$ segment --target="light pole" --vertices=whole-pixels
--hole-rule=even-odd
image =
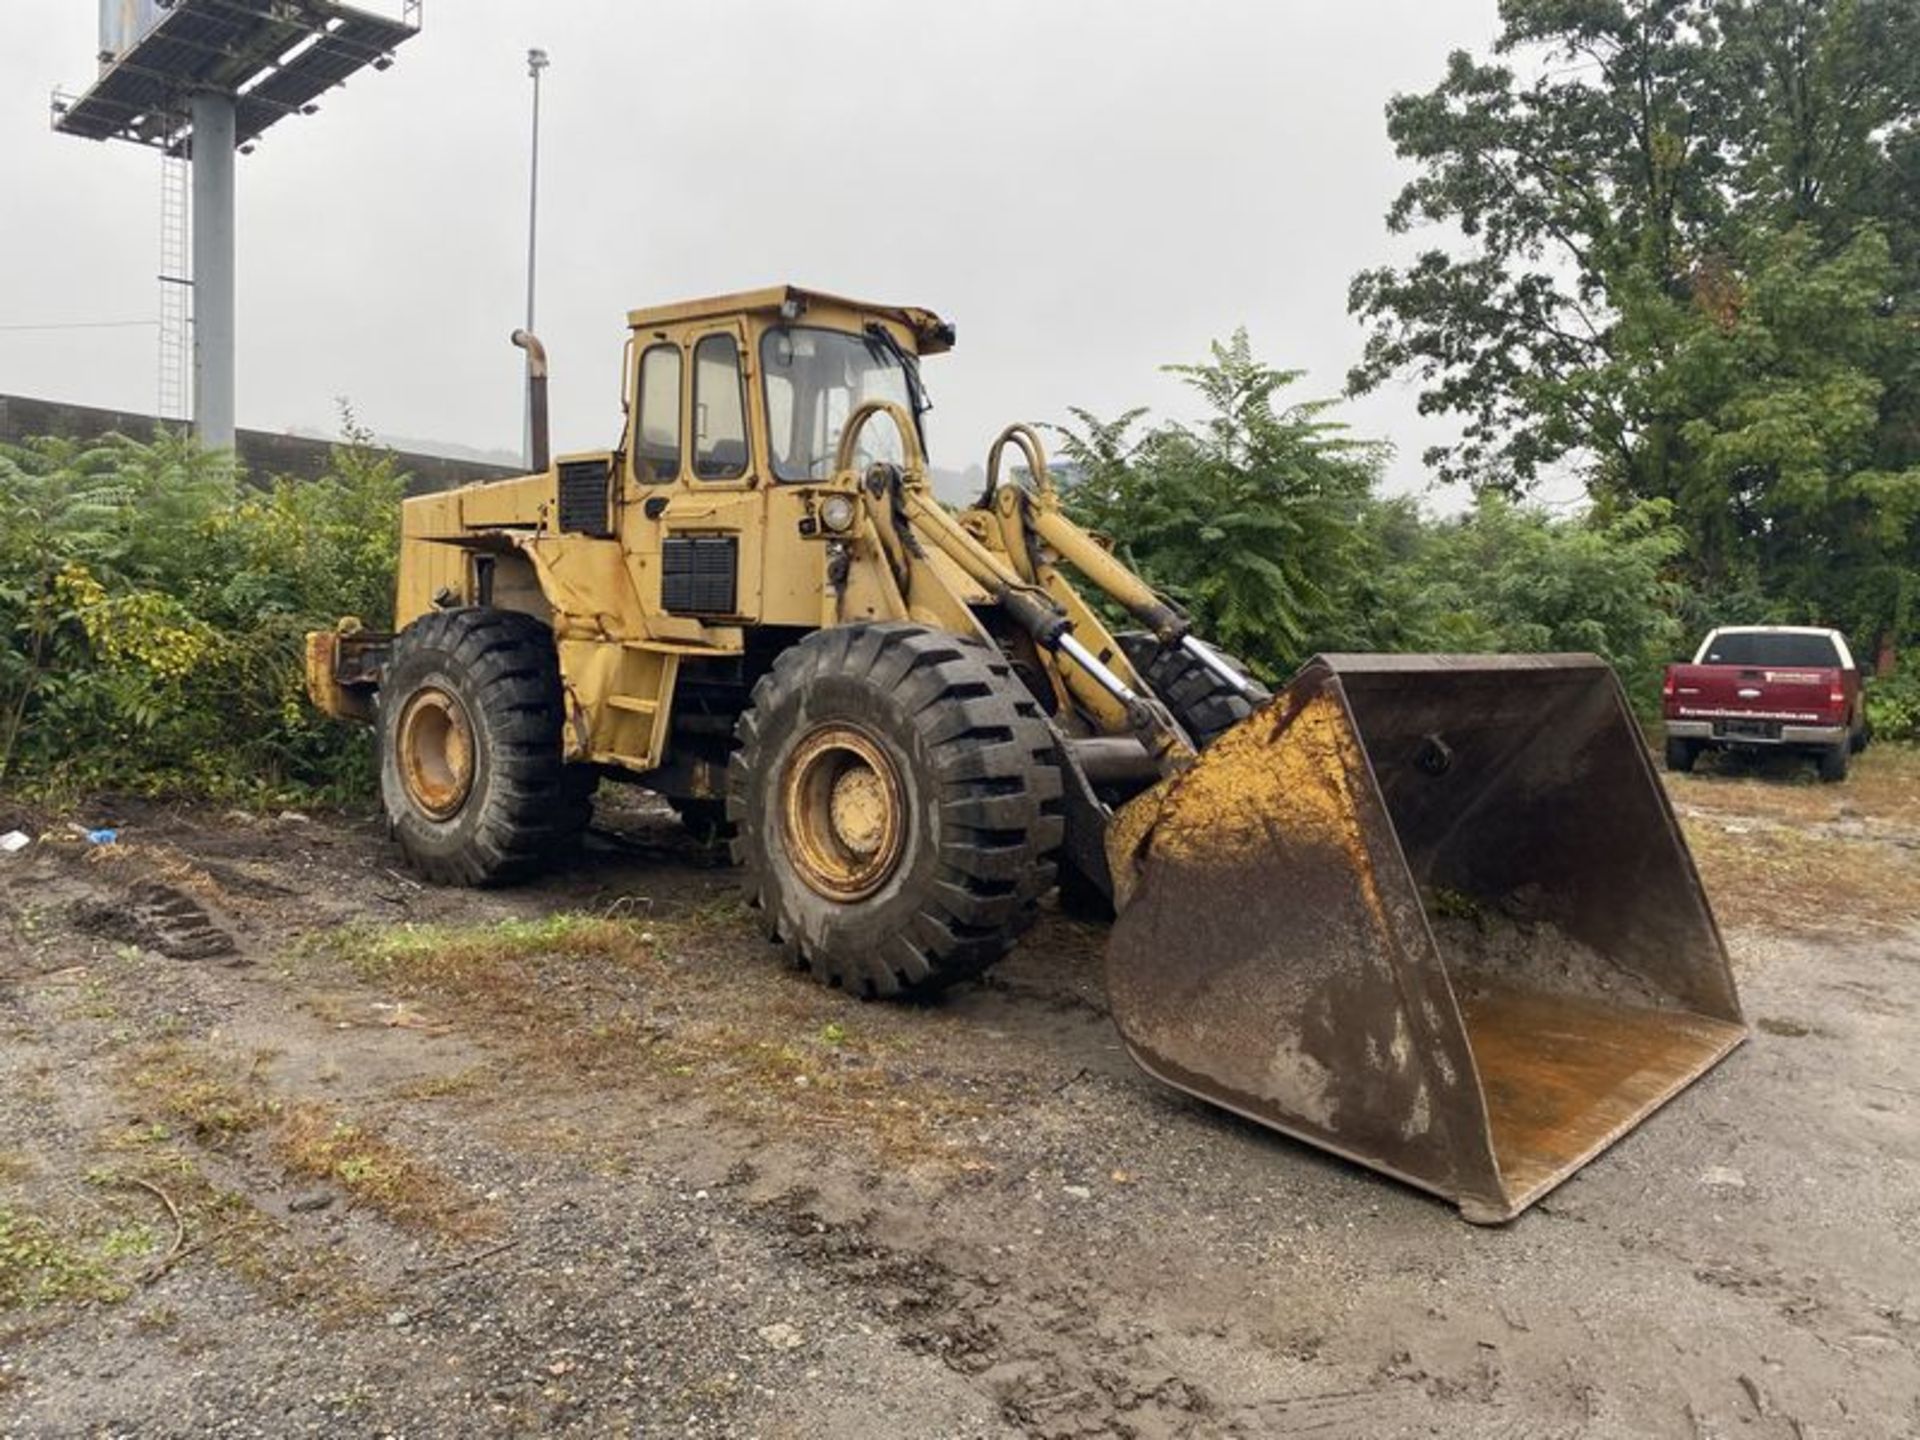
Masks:
[[[535,334],[535,311],[538,195],[539,187],[539,129],[541,73],[550,63],[545,49],[531,48],[527,55],[528,73],[533,83],[529,218],[526,331]],[[523,457],[530,470],[533,464],[533,390],[532,361],[530,352],[526,396],[524,406]]]

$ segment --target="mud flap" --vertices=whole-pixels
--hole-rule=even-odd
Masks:
[[[1497,1223],[1518,1214],[1712,1066],[1746,1038],[1727,956],[1688,852],[1614,675],[1596,656],[1323,656],[1306,665],[1274,703],[1216,742],[1194,765],[1121,809],[1108,836],[1120,914],[1108,948],[1111,1012],[1134,1058],[1152,1075],[1211,1102],[1455,1201],[1468,1220]]]

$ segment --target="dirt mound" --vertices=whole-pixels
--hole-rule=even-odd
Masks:
[[[1656,1009],[1674,1007],[1673,998],[1600,951],[1571,936],[1550,921],[1529,914],[1523,902],[1491,906],[1428,903],[1430,927],[1455,989],[1471,996],[1488,987],[1520,987],[1556,994],[1605,999]]]

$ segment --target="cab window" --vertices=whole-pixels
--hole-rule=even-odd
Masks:
[[[1813,669],[1842,667],[1841,658],[1832,638],[1826,634],[1747,630],[1724,630],[1712,636],[1706,648],[1704,663],[1735,666]]]
[[[682,363],[679,348],[672,345],[656,345],[643,352],[639,369],[636,429],[635,472],[641,483],[660,483],[676,479],[680,470],[681,392]]]
[[[702,338],[694,349],[694,420],[695,430],[694,475],[703,480],[737,479],[746,473],[749,464],[743,383],[737,342],[730,334],[715,334]]]
[[[830,476],[845,422],[860,404],[875,399],[892,401],[912,413],[912,390],[908,376],[894,352],[874,337],[802,326],[767,331],[760,345],[771,453],[771,467],[778,481],[818,480]],[[862,429],[855,466],[862,469],[877,460],[905,461],[900,437],[894,424],[878,419]]]

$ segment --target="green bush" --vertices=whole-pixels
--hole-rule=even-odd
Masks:
[[[1242,330],[1201,365],[1171,367],[1206,404],[1199,426],[1165,423],[1135,434],[1144,413],[1135,409],[1108,423],[1078,411],[1079,431],[1064,432],[1065,501],[1078,520],[1105,535],[1139,573],[1189,610],[1199,631],[1240,655],[1268,678],[1282,678],[1315,651],[1596,652],[1613,664],[1642,709],[1656,703],[1660,673],[1686,640],[1675,614],[1682,596],[1669,575],[1685,544],[1666,501],[1642,502],[1613,513],[1564,518],[1487,493],[1465,516],[1435,519],[1409,498],[1383,499],[1374,492],[1386,450],[1349,434],[1322,401],[1282,406],[1278,395],[1297,375],[1258,362]]]
[[[1866,690],[1866,710],[1873,733],[1879,740],[1920,741],[1920,670],[1908,668],[1895,674],[1869,680]]]
[[[147,444],[117,436],[86,442],[44,438],[0,452],[0,711],[0,785],[56,796],[106,788],[151,792],[182,791],[270,803],[362,788],[369,768],[365,736],[318,716],[303,698],[304,631],[355,613],[381,622],[391,611],[402,483],[391,461],[350,430],[327,476],[317,481],[280,480],[263,489],[243,483],[228,459],[166,434]]]
[[[1566,519],[1489,493],[1464,517],[1419,522],[1395,547],[1374,546],[1352,600],[1364,648],[1477,652],[1593,652],[1613,665],[1637,707],[1647,712],[1656,707],[1662,670],[1688,642],[1675,613],[1681,590],[1667,575],[1685,543],[1664,501],[1641,502],[1613,515],[1586,514]],[[1367,605],[1385,594],[1390,605]]]
[[[1355,527],[1385,457],[1384,447],[1356,440],[1325,415],[1329,402],[1280,403],[1280,395],[1301,373],[1278,370],[1255,359],[1244,328],[1225,343],[1215,342],[1206,364],[1168,366],[1206,406],[1202,424],[1162,423],[1135,437],[1141,409],[1107,422],[1076,409],[1079,431],[1060,430],[1069,478],[1063,500],[1078,522],[1114,540],[1117,552],[1135,571],[1190,612],[1199,630],[1271,678],[1284,675],[1338,608],[1335,584],[1355,567]]]

